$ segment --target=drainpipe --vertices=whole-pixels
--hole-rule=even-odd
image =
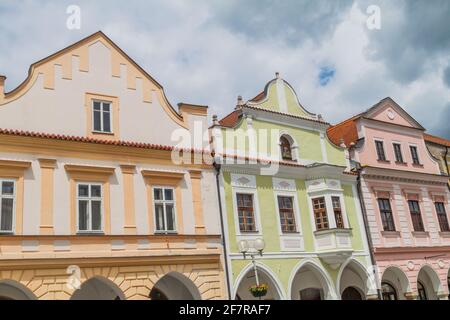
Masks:
[[[376,261],[375,261],[373,245],[370,233],[370,229],[369,227],[366,208],[363,200],[363,196],[361,182],[361,168],[357,167],[356,169],[357,173],[357,187],[358,197],[362,212],[364,226],[365,228],[366,239],[369,247],[369,252],[372,265],[376,267]],[[350,166],[352,161],[351,154],[351,149],[356,147],[354,143],[351,143],[348,151]],[[382,300],[382,296],[381,291],[378,287],[378,283],[376,283],[377,289],[378,300]],[[376,270],[374,267],[373,272],[376,282],[378,281],[378,275]]]
[[[375,267],[376,265],[376,261],[374,255],[374,249],[370,233],[370,229],[369,227],[366,208],[363,200],[363,196],[361,182],[361,176],[360,169],[357,169],[358,176],[357,177],[357,188],[358,196],[362,211],[363,220],[365,227],[366,238],[369,246],[369,251],[372,264]],[[377,292],[379,300],[382,300],[382,296],[381,291],[378,287],[378,282],[377,284],[376,282],[377,288]],[[377,283],[378,279],[379,275],[377,273],[376,268],[374,268],[373,269],[374,276]]]
[[[225,230],[224,225],[224,219],[222,207],[222,202],[221,198],[219,178],[221,167],[221,165],[215,162],[213,163],[214,167],[216,171],[216,183],[218,200],[219,204],[220,222],[221,223],[222,243],[224,256],[226,280],[227,287],[228,293],[228,300],[232,300],[231,293],[232,295],[229,273],[228,262],[228,258],[226,238]]]

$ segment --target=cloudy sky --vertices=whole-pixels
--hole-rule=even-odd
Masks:
[[[366,109],[388,95],[395,100],[432,133],[450,138],[450,1],[445,0],[421,1],[334,0],[299,1],[244,0],[84,1],[32,1],[0,0],[0,74],[7,75],[7,90],[11,90],[25,79],[30,64],[98,30],[103,31],[162,84],[173,106],[180,101],[209,105],[212,113],[222,116],[233,110],[238,94],[249,100],[262,90],[267,81],[273,78],[276,71],[295,88],[302,104],[310,111],[322,114],[326,120],[334,123]],[[78,5],[81,10],[81,29],[71,31],[65,26],[68,15],[65,11],[69,5]],[[381,29],[368,29],[366,21],[372,13],[366,11],[371,4],[380,7]]]

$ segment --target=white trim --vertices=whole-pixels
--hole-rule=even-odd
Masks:
[[[328,288],[324,288],[322,289],[327,290],[325,300],[337,300],[338,296],[336,295],[336,291],[332,280],[330,276],[327,271],[323,269],[323,268],[319,263],[312,259],[306,259],[301,261],[293,268],[289,278],[288,285],[288,299],[291,300],[292,298],[292,289],[293,283],[297,274],[300,270],[300,269],[304,267],[309,266],[320,274],[325,282]],[[323,286],[322,282],[319,278],[322,286]],[[320,277],[316,275],[317,279]]]
[[[154,214],[153,213],[154,225],[154,234],[176,234],[178,227],[177,215],[176,196],[175,188],[171,186],[158,185],[154,185],[152,188],[152,207]],[[157,203],[163,205],[163,211],[165,227],[165,230],[157,230],[157,226],[156,215],[157,217],[155,206]],[[167,221],[166,204],[173,204],[174,226],[174,230],[167,230]],[[163,194],[163,198],[165,198],[165,190],[172,190],[173,200],[157,200],[155,203],[154,192],[155,189],[161,189]]]
[[[282,191],[273,189],[273,192],[276,210],[276,217],[278,228],[280,243],[280,251],[304,251],[304,243],[303,234],[301,226],[301,215],[298,203],[297,191],[288,191],[286,190]],[[296,231],[292,233],[285,233],[282,231],[280,217],[280,211],[278,203],[278,196],[284,197],[288,197],[292,198],[293,206]],[[299,247],[295,248],[287,248],[284,241],[299,241]]]
[[[373,276],[368,272],[368,268],[366,268],[363,264],[353,257],[349,257],[341,266],[337,275],[336,284],[336,292],[341,299],[341,291],[340,287],[343,273],[347,266],[348,266],[352,263],[358,267],[359,271],[364,273],[366,279],[362,279],[364,284],[364,288],[359,288],[364,290],[365,298],[369,295],[373,295],[377,294],[377,280],[372,278]],[[361,277],[361,273],[360,275],[358,271],[358,275]]]
[[[294,252],[264,252],[264,259],[268,260],[271,259],[278,259],[282,258],[287,259],[296,259],[313,258],[317,258],[319,259],[323,252],[311,251],[305,251],[303,252],[298,251]],[[352,256],[357,257],[355,256],[362,257],[368,257],[368,253],[362,250],[352,251]],[[241,253],[229,253],[231,260],[245,260]]]
[[[283,290],[283,286],[276,275],[272,271],[270,268],[260,261],[255,261],[258,271],[261,271],[266,274],[274,284],[277,292],[279,296],[280,300],[286,300],[286,296],[284,294]],[[234,282],[232,290],[233,292],[231,299],[234,300],[236,296],[239,286],[241,282],[248,272],[253,270],[253,266],[251,262],[243,268]]]
[[[328,156],[326,148],[325,139],[325,134],[324,132],[320,132],[320,140],[321,150],[323,161],[324,163],[328,163]]]
[[[92,132],[96,133],[113,134],[114,134],[113,126],[113,122],[112,120],[114,115],[113,114],[113,103],[112,101],[97,99],[92,99],[92,105],[91,109],[92,115]],[[110,131],[105,131],[104,129],[103,116],[104,111],[103,108],[104,104],[109,104],[109,112],[108,112],[110,115],[109,120],[110,124]],[[101,130],[95,130],[94,104],[96,102],[100,103],[100,124]]]
[[[282,79],[277,79],[276,81],[277,95],[280,111],[284,113],[288,113],[288,109],[285,91],[284,90],[284,83]]]
[[[16,192],[17,186],[16,179],[0,179],[0,222],[2,214],[1,209],[1,202],[2,198],[13,199],[12,214],[12,221],[11,230],[0,230],[0,234],[13,234],[15,233],[16,223]],[[3,182],[12,182],[13,184],[13,194],[11,195],[3,195],[2,192],[2,186]]]
[[[236,233],[236,236],[245,239],[252,239],[256,236],[262,236],[262,228],[260,216],[258,193],[256,188],[252,189],[254,188],[244,187],[246,188],[233,186],[232,191],[233,215]],[[239,221],[237,201],[237,194],[251,194],[253,199],[253,213],[255,222],[256,232],[241,232],[239,225]],[[236,238],[237,242],[241,240]]]
[[[105,233],[104,232],[104,192],[103,183],[99,182],[88,182],[78,181],[76,185],[76,207],[77,205],[76,224],[77,234]],[[80,230],[79,225],[79,214],[80,216],[79,204],[80,200],[88,200],[88,221],[87,226],[88,230]],[[100,211],[100,230],[92,230],[92,219],[91,204],[92,200],[101,202]],[[89,195],[86,197],[79,197],[79,185],[88,185],[88,191]],[[100,186],[101,197],[91,197],[91,186]]]

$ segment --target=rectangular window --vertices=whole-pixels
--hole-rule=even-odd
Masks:
[[[393,145],[395,156],[396,162],[400,163],[404,163],[401,149],[401,145],[397,143],[394,143]]]
[[[256,232],[256,226],[254,214],[253,199],[253,194],[248,194],[240,193],[236,194],[237,198],[238,216],[239,223],[239,227],[241,232]]]
[[[435,205],[436,210],[439,223],[440,227],[440,230],[443,232],[449,232],[450,230],[450,229],[446,212],[445,208],[445,204],[442,202],[436,202]]]
[[[419,203],[418,201],[414,200],[409,200],[408,203],[412,221],[414,230],[415,231],[423,232],[424,231],[424,227],[422,219],[421,214]]]
[[[321,197],[322,198],[316,198],[312,200],[313,204],[314,217],[315,217],[316,230],[321,230],[328,229],[329,227],[328,219],[327,214],[325,198]]]
[[[101,184],[81,183],[78,186],[77,194],[78,204],[78,232],[102,232],[103,225],[102,210],[102,188]]]
[[[395,225],[392,211],[389,199],[382,198],[378,198],[378,203],[379,207],[384,231],[395,231]]]
[[[377,140],[376,142],[375,140],[377,154],[378,158],[378,160],[385,161],[386,161],[386,157],[385,154],[383,141],[381,141]]]
[[[93,131],[97,132],[108,133],[112,133],[111,126],[111,118],[112,120],[111,111],[111,102],[99,101],[94,100],[93,103]]]
[[[341,229],[345,228],[343,218],[342,212],[341,205],[340,197],[332,197],[332,201],[334,214],[335,215],[336,227]]]
[[[420,165],[420,162],[418,154],[417,147],[415,146],[410,146],[411,155],[413,163],[413,164]]]
[[[158,187],[153,188],[153,197],[155,213],[155,228],[156,232],[168,233],[172,233],[176,232],[175,202],[174,193],[174,188]]]
[[[12,233],[13,231],[14,210],[15,196],[15,181],[11,180],[0,180],[0,188],[1,186],[0,195],[0,200],[1,204],[0,211],[0,233]]]
[[[294,197],[282,196],[278,196],[278,203],[280,219],[281,229],[283,233],[292,233],[297,231],[296,226],[293,205]]]

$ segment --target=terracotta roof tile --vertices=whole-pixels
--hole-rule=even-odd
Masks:
[[[107,145],[123,146],[128,147],[159,150],[165,151],[180,150],[192,152],[197,153],[209,152],[210,151],[190,148],[180,148],[158,144],[147,143],[127,141],[115,140],[105,140],[94,138],[75,136],[37,132],[8,129],[4,129],[0,128],[0,135],[9,135],[27,137],[50,139],[56,140],[69,141]]]
[[[327,133],[328,137],[334,144],[339,146],[342,138],[347,147],[353,142],[355,144],[358,139],[358,135],[355,121],[361,116],[357,115],[327,129]]]
[[[219,124],[224,127],[233,127],[238,123],[240,114],[239,110],[235,110],[225,117],[219,121]]]
[[[448,140],[444,138],[439,137],[424,133],[424,137],[425,141],[441,145],[448,147],[450,147],[450,140]]]

